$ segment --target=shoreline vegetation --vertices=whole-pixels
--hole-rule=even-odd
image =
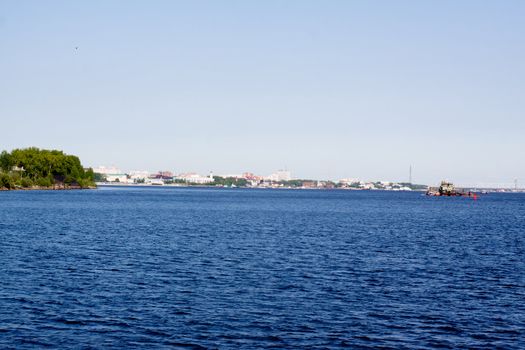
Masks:
[[[85,169],[77,156],[65,154],[63,151],[55,150],[47,150],[34,147],[22,149],[15,149],[10,152],[4,151],[0,152],[0,190],[62,190],[85,189],[96,188],[94,172],[91,168]]]

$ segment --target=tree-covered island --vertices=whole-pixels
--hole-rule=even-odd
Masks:
[[[93,169],[84,169],[78,157],[73,155],[69,155],[59,150],[48,150],[32,147],[23,149],[15,149],[10,152],[4,151],[0,153],[0,189],[4,190],[21,189],[72,189],[91,188],[95,186]]]

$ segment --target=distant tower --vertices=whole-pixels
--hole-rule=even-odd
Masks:
[[[412,165],[410,165],[409,170],[409,184],[412,184]]]
[[[518,179],[515,179],[514,182],[515,191],[519,190],[518,189]]]

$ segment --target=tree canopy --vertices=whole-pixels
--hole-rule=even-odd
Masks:
[[[0,153],[0,188],[32,187],[34,186],[45,187],[49,187],[57,185],[64,186],[78,186],[82,188],[87,187],[94,186],[94,174],[92,169],[84,169],[78,157],[73,155],[67,155],[63,151],[55,150],[48,150],[32,147],[23,149],[15,149],[10,152],[4,151]]]

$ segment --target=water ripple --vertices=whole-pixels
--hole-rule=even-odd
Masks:
[[[264,191],[196,189],[152,189],[144,188],[73,192],[0,192],[0,279],[0,347],[10,349],[57,348],[155,348],[204,349],[227,348],[392,349],[525,348],[525,196],[517,194],[488,195],[478,200],[425,198],[416,193],[321,191]]]

